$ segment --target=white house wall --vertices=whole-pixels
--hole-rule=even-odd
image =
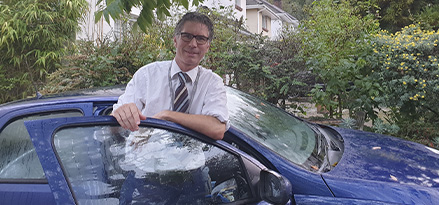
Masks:
[[[110,23],[107,23],[103,16],[101,20],[95,23],[95,12],[99,11],[99,6],[96,6],[98,0],[88,0],[89,6],[88,12],[85,15],[83,20],[80,24],[80,31],[76,34],[76,39],[80,40],[97,41],[97,42],[105,40],[114,40],[114,28],[115,22],[111,17],[110,19]],[[132,8],[131,14],[138,16],[140,13],[140,8]]]
[[[250,9],[252,10],[247,10],[247,14],[246,14],[249,19],[258,19],[257,21],[247,21],[246,24],[248,28],[251,33],[259,33],[259,26],[258,22],[259,22],[258,12],[257,9]]]
[[[235,8],[235,0],[204,0],[204,1],[201,5],[205,6],[209,8],[220,8],[220,6],[229,7]],[[243,17],[244,21],[246,18],[246,13],[245,8],[246,4],[246,0],[241,0],[241,4],[240,6],[242,9],[242,11],[240,11],[236,9],[234,9],[235,14],[235,18],[238,19],[242,17]],[[195,10],[195,8],[192,8],[192,10]]]
[[[271,29],[272,37],[274,38],[278,38],[276,37],[280,36],[282,27],[283,25],[282,21],[278,20],[271,20]]]
[[[89,7],[88,11],[84,17],[83,21],[80,24],[80,32],[78,32],[76,38],[82,40],[96,40],[100,39],[101,41],[109,32],[110,34],[111,29],[110,25],[105,21],[102,19],[97,23],[95,23],[95,20],[94,13],[99,10],[97,6],[96,7],[97,0],[88,0],[89,6]],[[110,24],[114,24],[114,23],[112,19],[110,19]]]

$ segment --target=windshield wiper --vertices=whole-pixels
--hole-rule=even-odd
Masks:
[[[310,124],[311,129],[315,132],[317,140],[318,146],[318,153],[317,151],[318,156],[322,156],[321,159],[323,160],[320,166],[319,167],[318,172],[326,172],[331,170],[332,168],[329,158],[329,143],[327,139],[319,129],[316,125],[314,125]]]

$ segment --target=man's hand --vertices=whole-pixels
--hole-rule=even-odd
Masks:
[[[140,120],[146,120],[146,116],[144,116],[134,103],[127,103],[129,104],[124,104],[117,109],[112,112],[112,114],[123,128],[133,131],[137,131],[139,129],[138,125],[140,124]]]

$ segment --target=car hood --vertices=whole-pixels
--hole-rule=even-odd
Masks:
[[[435,149],[416,143],[397,138],[363,131],[334,128],[342,137],[344,141],[344,152],[342,158],[336,166],[330,171],[324,174],[323,177],[327,176],[343,178],[347,178],[371,181],[380,182],[422,186],[427,187],[439,187],[439,151]]]

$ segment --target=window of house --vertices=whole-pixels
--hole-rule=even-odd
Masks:
[[[136,20],[134,20],[138,17],[134,15],[131,15],[130,19],[126,20],[127,19],[120,19],[115,21],[114,28],[114,34],[116,38],[116,39],[120,39],[126,35],[130,30],[134,24]]]
[[[268,17],[264,15],[262,17],[262,29],[264,29],[264,31],[268,31]]]
[[[117,39],[123,38],[122,37],[125,30],[125,21],[119,19],[115,21],[114,28],[114,34]]]
[[[235,7],[237,10],[242,11],[243,10],[241,6],[241,0],[235,0]]]

